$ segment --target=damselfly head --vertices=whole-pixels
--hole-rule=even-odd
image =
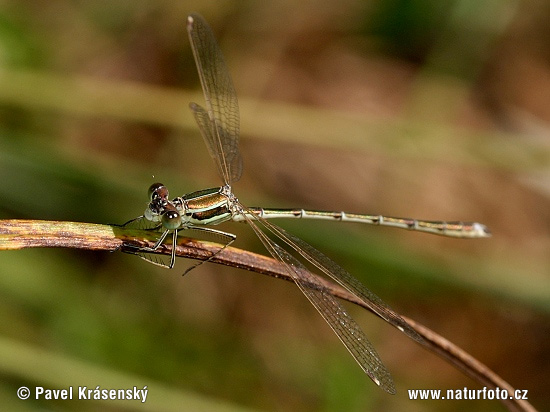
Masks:
[[[170,201],[160,197],[156,197],[153,193],[152,199],[144,213],[146,219],[153,222],[160,222],[165,229],[173,230],[178,228],[181,224],[181,216],[176,206]]]

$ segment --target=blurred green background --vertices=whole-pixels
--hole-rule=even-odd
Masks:
[[[542,409],[549,406],[550,343],[550,65],[549,6],[544,2],[451,0],[319,1],[51,1],[5,0],[0,7],[0,217],[122,223],[144,212],[147,187],[162,180],[176,195],[221,184],[187,106],[190,101],[203,102],[185,28],[186,14],[200,11],[213,28],[231,71],[240,100],[244,177],[233,189],[241,201],[249,206],[318,208],[446,220],[482,221],[492,229],[492,239],[464,241],[384,228],[307,221],[278,223],[328,254],[397,310],[435,330],[482,361],[517,388],[526,389],[533,404]],[[126,254],[44,249],[0,253],[0,396],[5,410],[87,410],[330,411],[401,410],[418,411],[503,411],[496,401],[408,401],[407,388],[461,389],[481,387],[368,312],[346,305],[372,341],[396,381],[398,394],[391,397],[374,386],[293,284],[206,263],[182,279],[181,274],[192,262],[178,261],[175,271],[162,270]],[[15,391],[21,386],[55,388],[84,385],[117,388],[149,386],[148,402],[18,400]],[[238,234],[237,247],[265,253],[246,225],[227,224],[220,228]]]

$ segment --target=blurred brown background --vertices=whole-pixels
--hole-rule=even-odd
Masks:
[[[221,184],[187,107],[189,101],[203,102],[185,28],[186,14],[199,11],[212,26],[232,74],[240,101],[244,177],[233,189],[245,206],[302,207],[447,220],[481,221],[492,229],[492,239],[459,240],[382,228],[319,222],[278,222],[336,260],[398,311],[435,330],[479,359],[517,388],[529,390],[529,400],[541,410],[548,406],[550,289],[550,66],[549,5],[545,1],[403,0],[365,1],[115,1],[107,2],[6,0],[0,8],[0,217],[121,223],[144,212],[147,187],[155,181],[165,182],[174,196]],[[200,410],[287,410],[302,411],[409,410],[413,411],[504,410],[496,401],[410,401],[407,388],[461,389],[481,387],[370,314],[347,305],[374,344],[395,379],[399,394],[390,397],[372,385],[294,285],[213,264],[202,265],[184,278],[179,275],[192,263],[181,260],[174,271],[162,270],[129,255],[51,249],[0,253],[0,397],[9,410]],[[17,400],[16,391],[21,385],[60,388],[83,385],[119,388],[149,385],[148,403]],[[237,247],[266,253],[245,225],[227,224],[220,228],[238,234]]]

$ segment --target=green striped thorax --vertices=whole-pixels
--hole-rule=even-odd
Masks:
[[[154,183],[148,190],[150,202],[144,214],[145,218],[150,221],[161,224],[166,230],[172,230],[200,225],[215,225],[231,219],[233,214],[232,207],[236,201],[228,186],[206,189],[190,193],[172,200],[168,200],[169,194],[168,189],[161,183]]]

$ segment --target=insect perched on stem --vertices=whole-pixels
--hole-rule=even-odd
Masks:
[[[167,188],[162,183],[154,183],[149,190],[150,202],[144,215],[127,223],[162,230],[161,235],[152,248],[142,248],[133,252],[155,263],[172,269],[175,262],[175,247],[173,246],[169,263],[154,260],[149,256],[165,242],[168,235],[172,233],[172,245],[176,245],[178,233],[183,230],[193,229],[214,233],[226,239],[225,248],[236,239],[235,235],[214,229],[210,226],[231,220],[247,223],[273,257],[284,265],[288,274],[326,321],[368,376],[383,389],[393,395],[396,391],[392,378],[373,347],[358,325],[341,305],[305,266],[298,259],[303,259],[362,300],[379,316],[414,340],[422,342],[421,338],[405,320],[343,268],[307,243],[267,220],[281,217],[290,218],[309,218],[356,222],[390,226],[454,237],[474,238],[490,236],[485,225],[474,223],[428,221],[372,215],[349,214],[342,212],[313,211],[286,209],[248,208],[237,199],[232,190],[232,184],[240,179],[242,172],[242,161],[239,149],[239,111],[236,93],[228,70],[210,27],[199,14],[192,14],[188,17],[187,28],[206,103],[206,108],[191,102],[190,107],[211,156],[223,181],[223,186],[198,191],[170,200]]]

